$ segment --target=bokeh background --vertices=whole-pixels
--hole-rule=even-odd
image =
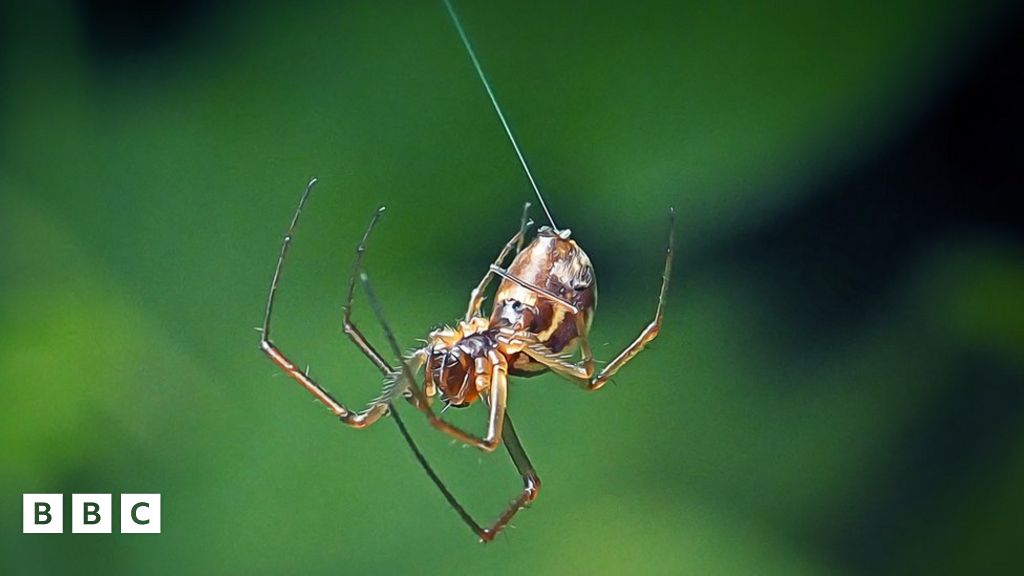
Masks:
[[[280,238],[307,178],[321,178],[301,225],[280,293],[275,339],[341,399],[357,406],[373,397],[379,376],[340,332],[341,304],[354,245],[376,205],[389,206],[366,262],[403,345],[460,316],[470,290],[510,234],[531,192],[440,2],[89,2],[5,2],[0,21],[0,574],[360,573],[965,574],[1019,571],[1024,497],[1024,239],[1021,232],[1024,13],[1012,3],[952,1],[754,3],[458,2],[461,14],[558,222],[571,229],[596,263],[601,299],[593,335],[599,357],[608,359],[637,333],[654,312],[669,205],[679,213],[678,257],[662,337],[601,392],[589,395],[550,375],[513,383],[509,409],[545,484],[540,499],[493,545],[479,546],[421,471],[390,421],[361,432],[342,427],[258,352],[256,331]],[[82,493],[161,492],[164,532],[157,536],[20,534],[22,492]],[[504,452],[487,455],[452,444],[405,410],[416,436],[450,486],[482,520],[494,517],[520,483]],[[381,336],[363,299],[355,316],[373,339]],[[482,427],[484,413],[476,407],[459,417]]]

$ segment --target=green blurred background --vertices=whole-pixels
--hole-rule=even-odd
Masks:
[[[358,406],[374,395],[380,377],[340,332],[341,304],[353,247],[375,206],[390,208],[368,252],[367,267],[403,345],[460,316],[472,286],[515,227],[530,190],[440,3],[113,2],[7,2],[0,11],[0,492],[0,574],[373,573],[935,574],[1013,572],[1024,518],[1024,243],[1014,202],[1022,187],[1022,11],[1009,4],[974,2],[685,3],[459,2],[459,10],[558,222],[571,229],[595,262],[602,296],[592,338],[606,360],[634,336],[654,312],[669,205],[679,212],[678,258],[662,336],[603,391],[590,395],[551,375],[513,382],[509,409],[545,484],[539,500],[494,544],[481,547],[424,476],[390,421],[360,432],[342,427],[259,353],[256,332],[281,235],[308,176],[321,178],[299,231],[280,295],[275,340],[344,401]],[[161,492],[164,532],[157,536],[21,534],[21,493],[84,493]],[[504,451],[489,456],[451,443],[406,409],[407,419],[440,473],[481,520],[494,517],[520,484]],[[373,339],[381,336],[363,299],[355,316]],[[477,407],[459,417],[483,427],[484,413]]]

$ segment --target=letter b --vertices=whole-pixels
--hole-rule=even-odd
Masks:
[[[23,494],[23,533],[63,533],[63,494]]]
[[[112,527],[111,513],[112,509],[112,496],[108,494],[72,494],[72,533],[111,533]]]
[[[84,516],[85,514],[84,523],[87,525],[95,524],[99,523],[101,517],[98,513],[99,509],[99,505],[93,502],[86,502],[85,505]]]
[[[50,513],[50,505],[45,502],[35,502],[35,525],[42,525],[49,524],[52,519],[52,515]]]

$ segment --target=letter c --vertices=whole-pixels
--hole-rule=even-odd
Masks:
[[[145,525],[150,523],[150,519],[143,520],[138,517],[137,512],[139,508],[144,507],[148,508],[149,504],[145,502],[139,502],[132,507],[131,512],[131,516],[134,523],[141,525]]]

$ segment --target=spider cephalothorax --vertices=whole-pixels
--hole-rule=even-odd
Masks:
[[[468,321],[461,321],[454,327],[445,327],[432,332],[422,353],[425,360],[424,373],[425,393],[428,398],[433,398],[438,391],[447,406],[458,408],[468,406],[478,399],[480,393],[490,389],[492,376],[496,370],[502,373],[508,373],[508,356],[520,352],[525,342],[515,336],[515,331],[506,326],[492,327],[486,319],[478,316]]]

